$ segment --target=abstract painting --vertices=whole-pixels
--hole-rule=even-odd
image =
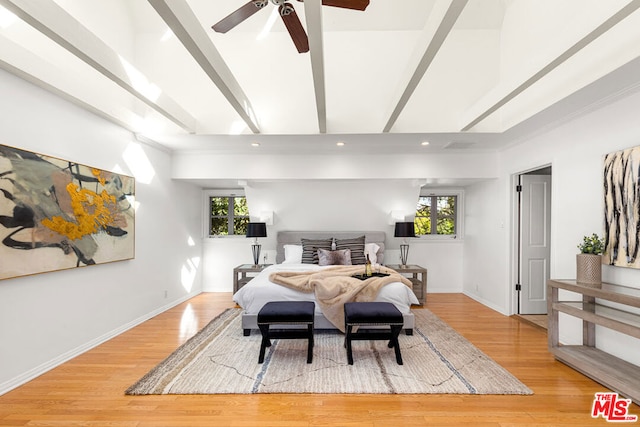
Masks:
[[[4,279],[46,272],[130,259],[134,258],[135,224],[134,208],[135,180],[131,177],[0,144],[0,279]]]
[[[604,190],[605,250],[603,262],[610,265],[635,268],[640,268],[640,258],[638,257],[640,249],[640,184],[639,180],[640,160],[640,146],[606,154],[604,161]]]

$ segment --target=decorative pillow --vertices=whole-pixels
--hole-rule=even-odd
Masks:
[[[323,249],[318,249],[318,253],[319,263],[320,266],[331,265],[352,265],[351,258],[351,252],[349,249],[339,250],[332,251]]]
[[[365,246],[364,250],[365,256],[365,258],[368,253],[370,261],[373,264],[377,264],[377,253],[380,248],[380,246],[375,243],[366,243]]]
[[[285,258],[282,264],[302,264],[302,259],[303,249],[302,245],[284,245],[284,252]]]
[[[329,238],[330,239],[301,239],[303,249],[302,258],[302,264],[318,264],[318,249],[332,250],[332,245],[333,239]]]
[[[336,239],[336,250],[351,249],[351,260],[353,265],[362,264],[366,264],[366,259],[364,249],[365,235],[356,238],[344,239]]]

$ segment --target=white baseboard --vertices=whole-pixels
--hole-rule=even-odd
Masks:
[[[503,307],[500,307],[489,301],[484,299],[477,295],[466,291],[461,292],[467,296],[484,305],[506,316],[509,316],[509,312],[505,311]]]
[[[22,374],[7,381],[0,383],[0,396],[24,384],[56,367],[97,346],[144,322],[193,297],[199,294],[200,293],[188,294],[183,297],[144,315],[82,345],[62,354]]]
[[[436,287],[432,287],[428,286],[427,289],[427,295],[430,293],[461,293],[463,292],[462,288],[456,288]]]

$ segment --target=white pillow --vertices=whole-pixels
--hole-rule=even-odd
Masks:
[[[282,264],[302,264],[303,245],[284,245],[284,252],[285,258]]]
[[[377,253],[380,248],[380,246],[375,243],[366,243],[364,249],[364,254],[369,256],[369,259],[372,264],[377,264]]]

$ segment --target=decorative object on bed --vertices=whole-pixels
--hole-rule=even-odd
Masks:
[[[9,278],[129,259],[134,258],[135,226],[134,200],[135,196],[135,179],[131,177],[0,144],[0,274],[0,279]]]
[[[274,341],[262,364],[257,364],[255,358],[261,344],[261,334],[240,337],[241,313],[239,309],[229,309],[215,319],[126,391],[130,395],[169,394],[241,394],[264,393],[358,393],[381,394],[532,394],[531,390],[427,309],[415,310],[416,332],[413,336],[399,335],[404,365],[398,365],[392,352],[384,341],[354,341],[352,349],[356,364],[348,365],[344,347],[344,335],[333,331],[316,331],[314,338],[314,360],[312,366],[306,363],[307,344],[304,340]]]
[[[401,255],[401,266],[406,267],[407,263],[409,248],[406,238],[411,237],[415,237],[415,227],[413,222],[396,222],[395,224],[394,237],[402,237],[404,242],[400,245]]]
[[[247,227],[246,237],[255,239],[252,245],[252,253],[255,266],[259,265],[259,259],[261,250],[261,246],[258,242],[258,238],[267,237],[266,223],[262,222],[250,222]]]
[[[320,248],[318,250],[319,266],[336,265],[352,265],[351,255],[351,251],[347,249],[331,251]]]
[[[371,262],[370,262],[368,254],[366,255],[365,272],[365,276],[370,277],[372,276],[373,271]]]
[[[332,238],[326,239],[309,239],[304,238],[300,239],[302,246],[303,250],[302,255],[302,264],[319,264],[318,251],[319,249],[332,250],[333,242]]]
[[[354,238],[347,238],[343,239],[339,238],[336,238],[335,241],[336,250],[342,250],[349,249],[351,252],[351,261],[353,265],[362,265],[366,263],[366,259],[364,251],[365,247],[365,236],[364,235]]]
[[[380,248],[380,246],[375,243],[367,243],[366,242],[364,252],[366,256],[367,254],[370,260],[373,265],[377,265],[379,264],[377,255]]]
[[[640,268],[640,206],[640,194],[637,190],[640,186],[640,146],[630,148],[610,153],[605,156],[603,165],[604,189],[604,234],[605,246],[604,259],[607,264],[622,267]]]
[[[372,277],[385,277],[389,276],[389,274],[376,272],[374,272],[370,274],[372,275],[367,276],[366,274],[355,274],[350,276],[359,280],[366,280]]]

